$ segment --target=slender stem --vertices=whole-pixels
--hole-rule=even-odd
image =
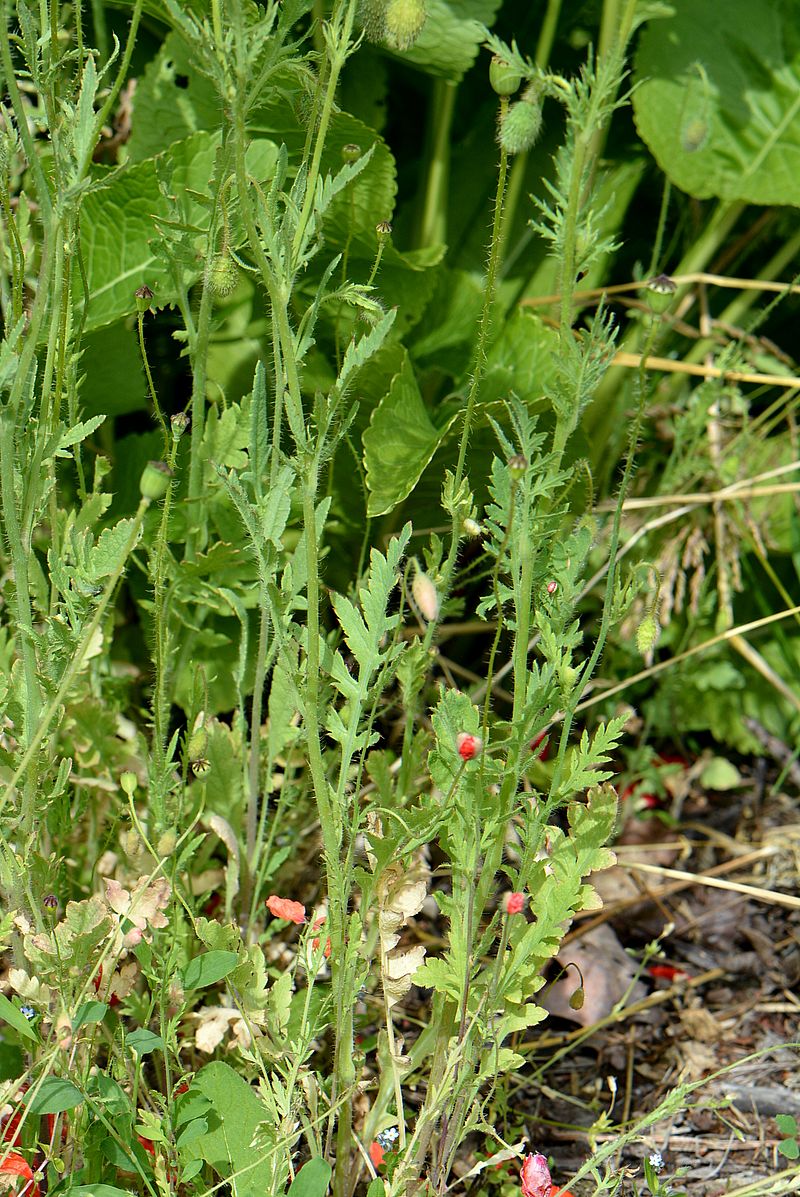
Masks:
[[[331,49],[327,82],[311,164],[306,182],[304,201],[292,244],[292,255],[296,258],[310,220],[316,197],[316,186],[320,171],[322,155],[334,106],[335,95],[340,75],[348,54],[355,15],[356,0],[342,0],[335,13],[332,23],[334,31],[331,35]]]
[[[14,113],[17,130],[20,137],[28,166],[36,182],[36,192],[41,212],[42,225],[47,231],[53,212],[52,195],[40,156],[36,153],[26,111],[17,85],[14,67],[11,57],[10,40],[8,35],[9,13],[9,0],[2,0],[2,28],[0,32],[0,59],[5,77],[4,82],[8,91]]]
[[[425,188],[416,246],[422,248],[445,243],[447,239],[447,213],[452,125],[458,85],[448,80],[436,79],[433,84],[432,103],[432,119],[429,125],[426,164]]]
[[[189,515],[189,528],[187,533],[185,557],[187,561],[192,561],[205,542],[206,534],[200,519],[200,506],[203,489],[203,462],[201,450],[205,425],[207,369],[213,299],[211,289],[204,281],[197,323],[197,331],[192,354],[192,392],[190,408],[191,416],[190,457],[187,496]]]
[[[138,336],[140,351],[146,377],[152,405],[162,432],[164,444],[163,449],[163,456],[165,461],[169,451],[169,435],[165,418],[160,406],[150,368],[144,337],[144,312],[140,310],[138,314]]]

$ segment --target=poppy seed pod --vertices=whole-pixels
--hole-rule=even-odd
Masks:
[[[429,623],[434,621],[438,618],[440,607],[438,592],[433,582],[427,574],[418,569],[415,575],[412,585],[412,596],[420,612]]]
[[[156,501],[161,499],[166,495],[172,475],[172,470],[162,461],[149,461],[143,470],[140,481],[140,492],[143,498],[150,501]]]
[[[501,147],[509,154],[517,154],[530,150],[538,139],[542,126],[542,112],[540,103],[534,97],[534,92],[528,87],[522,99],[511,105],[500,123],[499,140]]]
[[[425,24],[427,16],[424,0],[389,0],[385,12],[385,42],[392,49],[402,51],[409,49],[418,38]]]
[[[652,311],[658,314],[664,313],[670,306],[678,289],[675,283],[667,274],[660,274],[649,281],[646,285],[646,299]]]
[[[521,76],[518,70],[510,63],[506,61],[499,55],[494,55],[490,61],[489,74],[490,84],[497,95],[503,97],[511,96],[517,91],[521,83]]]

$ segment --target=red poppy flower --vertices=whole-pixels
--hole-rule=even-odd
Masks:
[[[20,1178],[25,1182],[14,1190],[19,1197],[39,1197],[40,1192],[38,1184],[34,1182],[34,1174],[30,1166],[23,1156],[15,1152],[10,1152],[0,1164],[0,1176],[10,1178],[8,1182],[9,1188],[13,1183],[13,1178]]]
[[[373,1141],[369,1148],[369,1156],[372,1163],[376,1169],[382,1165],[384,1161],[384,1150],[380,1143]]]
[[[306,921],[306,913],[305,908],[301,903],[274,895],[270,895],[266,900],[265,905],[273,916],[300,925]]]

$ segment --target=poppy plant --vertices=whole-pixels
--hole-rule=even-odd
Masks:
[[[20,1197],[39,1197],[40,1190],[38,1184],[34,1180],[34,1174],[28,1162],[19,1153],[11,1151],[0,1163],[0,1176],[11,1178],[11,1184],[14,1178],[20,1178],[25,1182],[17,1191]]]

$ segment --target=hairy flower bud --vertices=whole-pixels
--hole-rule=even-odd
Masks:
[[[426,22],[427,14],[424,0],[389,0],[385,12],[385,42],[391,49],[402,51],[409,49],[418,38]]]
[[[214,295],[221,298],[227,297],[234,291],[238,283],[239,271],[232,257],[227,253],[218,253],[212,260],[207,273],[207,283]]]
[[[435,621],[438,617],[440,608],[439,595],[433,582],[426,573],[418,569],[415,575],[412,585],[412,596],[420,612],[429,623]]]
[[[637,648],[640,654],[645,657],[652,651],[658,638],[659,630],[658,624],[652,610],[644,618],[639,625],[636,632],[636,640]]]
[[[500,124],[499,137],[500,145],[507,153],[512,155],[530,150],[538,139],[542,125],[542,112],[540,103],[523,98],[509,107]]]

